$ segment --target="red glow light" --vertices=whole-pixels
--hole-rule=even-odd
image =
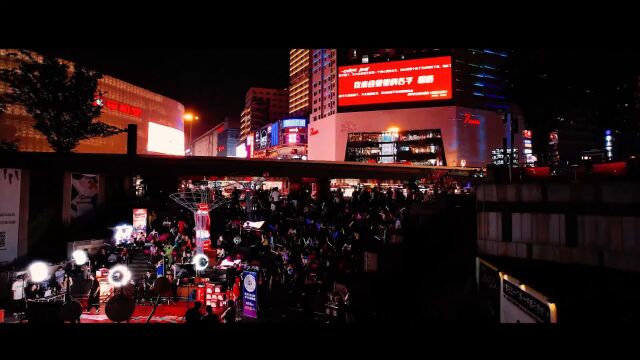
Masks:
[[[472,115],[468,113],[465,113],[464,116],[464,122],[465,124],[476,125],[480,125],[480,120],[471,118]]]
[[[452,98],[452,87],[451,56],[397,61],[369,64],[363,64],[339,67],[339,81],[338,85],[339,93],[338,105],[343,106],[405,102],[444,100]]]

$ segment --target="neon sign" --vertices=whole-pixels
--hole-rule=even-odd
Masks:
[[[310,130],[310,136],[312,136],[317,134],[320,132],[316,129],[312,128]]]
[[[478,119],[473,119],[471,114],[469,113],[465,113],[464,116],[464,122],[465,124],[476,125],[480,125],[480,120]]]
[[[110,99],[104,99],[104,105],[111,110],[130,115],[140,118],[142,114],[142,109],[137,107],[136,107]]]

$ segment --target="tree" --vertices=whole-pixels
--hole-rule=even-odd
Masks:
[[[98,80],[102,78],[102,74],[77,65],[70,71],[68,65],[50,56],[44,56],[38,60],[31,52],[22,50],[18,68],[3,70],[0,74],[0,79],[8,83],[10,88],[8,100],[23,105],[27,111],[35,120],[34,128],[44,134],[52,148],[57,152],[68,153],[78,146],[80,141],[96,137],[108,137],[126,131],[102,122],[94,121],[100,116],[102,108],[95,103],[96,96],[101,97],[103,93],[97,88]]]
[[[15,141],[1,140],[0,141],[0,153],[4,153],[8,152],[10,153],[17,152],[18,150],[18,146]],[[0,118],[2,115],[6,110],[6,103],[5,99],[1,96],[0,97]]]

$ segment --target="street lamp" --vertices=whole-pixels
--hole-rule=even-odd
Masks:
[[[183,117],[184,121],[189,122],[189,140],[188,145],[190,150],[192,146],[191,142],[192,138],[192,125],[194,120],[198,120],[200,118],[192,113],[185,113]],[[190,151],[190,153],[193,154],[193,151]]]

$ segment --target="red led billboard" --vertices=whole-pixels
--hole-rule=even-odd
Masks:
[[[452,98],[452,81],[451,60],[450,56],[439,57],[345,66],[339,67],[338,76],[338,107],[347,106],[392,103],[433,101],[434,100],[447,100]]]

